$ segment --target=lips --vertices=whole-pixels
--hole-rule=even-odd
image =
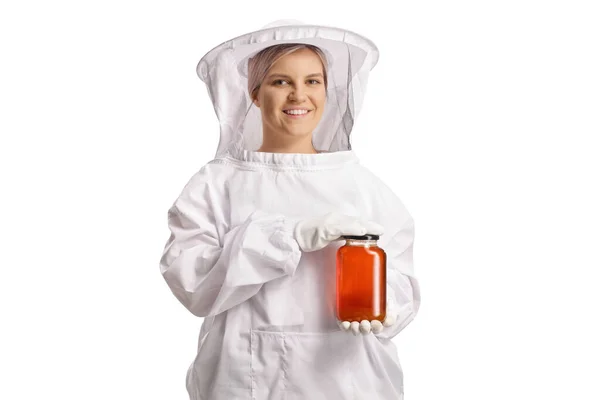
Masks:
[[[312,110],[308,110],[304,109],[306,111],[305,113],[295,114],[289,114],[284,111],[282,112],[288,117],[294,119],[299,119],[305,117],[310,114],[311,111],[312,113]]]

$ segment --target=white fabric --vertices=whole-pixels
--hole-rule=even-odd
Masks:
[[[320,129],[313,141],[322,145],[320,154],[274,153],[255,152],[249,141],[242,140],[229,129],[237,124],[252,126],[240,113],[247,105],[239,100],[241,76],[227,75],[243,69],[236,66],[230,48],[244,55],[274,43],[271,39],[284,37],[289,41],[310,36],[312,41],[327,47],[334,36],[361,54],[353,71],[358,71],[349,85],[360,89],[352,92],[363,94],[366,74],[374,64],[376,50],[369,41],[355,34],[332,28],[290,26],[283,28],[271,28],[237,38],[208,53],[198,67],[209,83],[209,92],[221,121],[221,141],[216,157],[192,176],[168,211],[168,225],[171,233],[160,261],[161,273],[176,298],[194,315],[204,318],[198,341],[198,353],[187,371],[186,384],[191,400],[276,399],[403,399],[403,375],[393,338],[414,319],[420,304],[419,288],[413,269],[414,221],[401,201],[387,186],[363,165],[349,145],[350,123],[343,126],[327,120],[323,126],[338,126],[333,136]],[[384,232],[378,243],[387,253],[387,303],[395,318],[394,323],[380,332],[355,336],[339,328],[335,315],[336,251],[344,241],[334,241],[314,252],[303,252],[294,236],[294,229],[300,221],[310,220],[333,212],[380,224]],[[355,116],[362,99],[355,98],[341,106],[346,114]],[[234,64],[228,70],[224,57]],[[347,63],[332,63],[346,69]]]
[[[301,250],[306,252],[310,252],[322,249],[331,242],[338,239],[343,235],[363,235],[367,233],[378,235],[383,235],[383,228],[378,224],[371,221],[363,221],[359,218],[348,216],[335,212],[331,212],[321,217],[305,219],[298,222],[294,231],[294,236]]]

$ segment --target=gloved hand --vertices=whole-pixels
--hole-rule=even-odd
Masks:
[[[378,235],[382,235],[384,230],[382,226],[374,222],[365,220],[355,217],[345,215],[335,212],[331,212],[321,217],[312,218],[299,221],[294,228],[294,238],[298,242],[300,249],[306,252],[310,252],[319,250],[325,247],[331,242],[338,239],[343,235],[363,235],[367,233]]]
[[[389,327],[394,325],[396,321],[398,313],[392,304],[388,304],[386,308],[386,315],[383,324],[377,320],[370,321],[364,320],[359,323],[358,321],[338,321],[338,324],[342,330],[352,332],[356,337],[360,332],[364,335],[369,334],[371,331],[375,334],[380,333],[385,327]]]
[[[356,321],[351,322],[347,321],[339,322],[340,328],[345,331],[352,332],[356,336],[360,333],[367,335],[371,332],[375,333],[379,333],[386,327],[392,326],[395,323],[396,319],[394,316],[387,316],[387,314],[383,324],[377,320],[370,321],[366,320],[361,321],[360,323]]]

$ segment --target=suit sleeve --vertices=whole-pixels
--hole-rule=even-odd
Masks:
[[[413,257],[414,231],[414,220],[409,216],[405,222],[394,231],[392,231],[391,238],[384,247],[387,257],[387,285],[386,289],[387,295],[387,312],[394,313],[396,320],[395,324],[389,327],[385,327],[381,332],[375,335],[380,338],[392,339],[410,323],[416,316],[420,306],[420,291],[419,284],[414,274]]]
[[[379,244],[386,253],[386,276],[387,280],[386,289],[386,313],[393,314],[396,318],[394,325],[385,328],[379,333],[374,335],[381,339],[391,339],[397,335],[413,321],[417,314],[420,306],[421,298],[419,283],[416,277],[413,260],[413,249],[415,238],[415,225],[414,220],[401,200],[392,189],[371,171],[364,167],[359,167],[355,174],[360,183],[357,187],[361,194],[368,214],[376,222],[384,226],[384,233],[380,239]]]
[[[173,294],[191,313],[199,317],[214,316],[242,303],[256,294],[264,283],[286,275],[293,275],[299,263],[301,252],[293,236],[293,229],[297,221],[278,214],[270,214],[260,210],[255,211],[240,225],[231,228],[220,237],[217,228],[218,202],[211,190],[205,171],[201,169],[187,184],[168,212],[168,224],[170,235],[160,260],[160,271]]]

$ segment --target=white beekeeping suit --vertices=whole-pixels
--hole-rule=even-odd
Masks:
[[[192,400],[275,399],[360,399],[397,400],[403,398],[403,376],[395,344],[390,340],[414,319],[420,304],[419,288],[413,269],[414,222],[402,202],[381,180],[361,164],[350,146],[350,133],[364,97],[368,75],[378,61],[378,50],[370,40],[353,32],[336,28],[303,24],[297,21],[282,21],[223,43],[207,53],[198,64],[197,73],[206,84],[220,123],[220,140],[215,158],[193,175],[167,213],[171,233],[160,262],[161,273],[175,296],[191,313],[204,319],[199,338],[197,355],[187,373],[187,389]],[[247,59],[266,47],[282,43],[305,43],[317,46],[327,55],[328,82],[326,104],[321,120],[313,133],[313,144],[320,154],[256,152],[262,141],[261,111],[251,102],[247,87]],[[380,332],[357,336],[340,329],[335,316],[336,251],[344,241],[333,241],[319,251],[303,252],[293,232],[298,222],[333,212],[376,222],[385,229],[378,243],[387,253],[387,293],[388,313],[394,313],[396,323]]]

